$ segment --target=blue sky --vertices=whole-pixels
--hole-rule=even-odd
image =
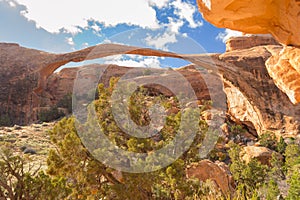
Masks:
[[[235,35],[240,35],[240,33],[225,29],[219,29],[208,23],[203,19],[197,7],[196,0],[93,0],[78,1],[70,0],[0,0],[0,42],[11,42],[18,43],[23,46],[56,53],[68,52],[81,49],[90,46],[102,43],[107,43],[111,42],[116,43],[161,49],[181,53],[204,53],[225,52],[225,47],[224,40],[229,37]],[[168,62],[175,63],[170,59],[147,58],[137,57],[116,57],[107,60],[104,62],[116,62],[116,64],[130,64],[140,66],[133,61],[139,61],[147,66],[154,67],[161,65],[167,66]],[[183,63],[177,61],[177,67]]]

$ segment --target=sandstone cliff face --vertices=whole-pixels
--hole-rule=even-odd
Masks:
[[[247,49],[258,46],[271,45],[280,45],[272,36],[268,35],[247,35],[249,36],[237,37],[233,37],[226,41],[226,51],[231,51],[238,50]]]
[[[253,34],[264,34],[271,33],[276,39],[276,40],[283,44],[296,46],[300,46],[300,5],[300,0],[256,0],[252,1],[246,0],[209,0],[210,4],[204,3],[208,1],[201,0],[197,0],[200,12],[201,12],[206,20],[220,28],[227,28]]]
[[[39,77],[36,71],[43,66],[44,63],[48,63],[56,57],[52,54],[50,54],[43,52],[35,50],[23,48],[16,44],[12,44],[0,43],[0,77],[1,81],[0,86],[0,113],[2,120],[9,118],[13,123],[22,124],[28,123],[28,119],[32,117],[29,111],[32,111],[34,107],[38,106],[38,99],[36,95],[32,92],[37,86],[37,81]]]
[[[291,102],[286,94],[277,88],[269,74],[266,68],[266,62],[272,55],[280,52],[283,47],[271,45],[269,46],[260,46],[247,49],[227,52],[219,56],[219,58],[223,63],[224,66],[228,65],[226,74],[223,72],[225,92],[227,95],[229,114],[249,127],[253,127],[259,134],[263,134],[267,130],[273,131],[278,135],[282,135],[286,136],[291,135],[297,135],[299,132],[299,123],[300,105],[295,105]]]
[[[299,90],[300,86],[299,77],[299,65],[298,63],[300,55],[300,28],[300,0],[256,0],[250,2],[246,0],[227,0],[223,1],[219,0],[210,0],[208,5],[207,1],[201,0],[197,0],[200,12],[201,12],[206,20],[219,27],[231,29],[253,34],[265,34],[269,33],[273,35],[276,40],[282,44],[292,46],[294,47],[285,46],[283,52],[272,52],[272,56],[267,63],[267,68],[270,75],[279,89],[286,93],[292,103],[296,104],[300,102],[300,97]],[[227,50],[236,50],[231,47],[233,42],[235,46],[252,46],[246,40],[232,39],[227,45]],[[236,45],[240,43],[244,43],[241,45]],[[252,43],[256,43],[252,39]]]
[[[272,57],[267,61],[266,65],[269,73],[278,87],[287,94],[292,103],[296,104],[300,102],[300,48],[292,47],[284,47],[281,52],[273,53]]]

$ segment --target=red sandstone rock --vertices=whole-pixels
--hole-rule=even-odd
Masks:
[[[232,193],[233,192],[235,187],[233,178],[230,173],[229,168],[225,164],[220,162],[214,163],[212,161],[208,160],[203,160],[193,165],[189,168],[187,169],[186,173],[188,178],[196,178],[202,181],[211,180],[215,182],[218,187],[219,187],[223,194],[227,195]]]

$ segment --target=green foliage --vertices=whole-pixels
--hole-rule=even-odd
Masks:
[[[38,115],[38,117],[40,121],[44,122],[48,122],[59,119],[60,118],[66,115],[55,106],[48,109],[49,110],[41,111]]]
[[[221,194],[211,186],[201,187],[201,183],[186,179],[185,174],[185,169],[189,161],[185,158],[178,160],[171,165],[165,168],[155,172],[139,174],[123,173],[121,179],[116,179],[113,175],[116,171],[107,167],[92,157],[82,145],[80,140],[77,135],[74,125],[74,118],[65,119],[64,119],[57,124],[51,133],[52,140],[58,148],[56,151],[52,150],[49,155],[48,162],[48,173],[57,177],[66,177],[73,182],[69,186],[72,190],[71,197],[80,199],[95,198],[122,199],[190,199],[195,196],[200,196],[211,195],[209,191],[215,191],[215,195],[221,198]],[[140,148],[131,138],[127,144],[129,148]]]
[[[247,199],[254,198],[258,189],[262,186],[265,180],[267,173],[267,167],[261,164],[256,160],[254,159],[247,163],[243,160],[241,158],[241,148],[239,145],[235,144],[229,144],[231,145],[231,149],[229,151],[229,155],[231,159],[230,171],[232,172],[233,177],[236,182],[237,186],[236,195],[235,193],[237,199]]]
[[[300,195],[300,146],[296,144],[290,144],[286,147],[285,156],[286,161],[285,165],[287,170],[287,181],[290,187],[289,187],[287,199],[293,200],[295,199],[299,199]]]
[[[245,131],[241,125],[236,125],[230,124],[230,131],[233,135],[234,136],[236,137],[237,135],[241,135],[240,134],[245,132]]]
[[[286,163],[285,164],[287,169],[291,169],[294,166],[298,164],[300,164],[300,149],[299,145],[295,144],[291,144],[286,147],[285,156]]]
[[[268,175],[269,179],[276,181],[282,180],[285,179],[285,175],[284,164],[283,160],[280,157],[279,159],[279,155],[275,153],[273,153],[272,156],[270,163],[271,165],[271,169],[269,171]]]
[[[259,139],[260,145],[268,148],[274,150],[276,150],[277,142],[277,140],[275,134],[272,132],[266,131],[268,132],[263,133],[260,137]]]
[[[280,154],[284,154],[285,150],[286,150],[287,144],[285,142],[283,137],[281,136],[279,141],[277,145],[277,149],[276,147],[277,152],[282,153]]]
[[[290,175],[288,180],[289,186],[290,186],[288,191],[288,195],[286,199],[291,200],[296,200],[300,199],[300,165],[299,164],[295,166],[294,166],[292,171]]]
[[[222,194],[215,187],[212,183],[202,183],[198,180],[187,179],[185,172],[186,167],[193,162],[199,161],[198,155],[199,149],[199,144],[207,130],[207,126],[203,120],[199,122],[203,129],[196,133],[196,137],[190,150],[185,153],[177,160],[167,167],[153,172],[140,174],[130,173],[121,173],[108,167],[97,160],[90,154],[82,144],[75,127],[75,119],[70,117],[69,119],[63,118],[50,133],[52,141],[58,149],[50,151],[48,159],[48,173],[57,178],[63,177],[70,181],[68,185],[72,191],[70,197],[76,199],[99,199],[103,198],[110,199],[209,199],[223,199]],[[99,93],[99,97],[94,103],[98,120],[104,133],[106,134],[108,138],[121,148],[133,152],[142,152],[148,155],[145,159],[169,159],[168,156],[160,158],[155,158],[151,157],[153,150],[159,149],[169,143],[179,131],[186,133],[193,128],[188,124],[181,124],[182,129],[179,130],[180,121],[182,113],[173,114],[166,117],[165,126],[160,130],[158,138],[138,138],[130,137],[119,128],[114,120],[110,104],[112,93],[118,79],[111,79],[110,88],[105,88],[103,84],[99,84],[98,89]],[[149,96],[146,89],[140,87],[132,96],[129,103],[129,108],[131,117],[135,123],[143,126],[149,123],[148,109],[151,105],[158,104],[166,109],[170,106],[168,98],[161,96]],[[96,145],[99,141],[92,133],[95,127],[91,126],[92,121],[88,121],[85,125],[87,131],[82,135],[81,139]],[[190,110],[186,110],[183,115],[186,117],[193,118],[197,117],[194,112]],[[109,154],[108,149],[97,149],[93,152],[103,151]],[[120,163],[124,161],[119,160]]]
[[[273,200],[277,198],[277,195],[278,197],[280,193],[277,182],[273,179],[272,179],[268,182],[267,187],[267,192],[266,199],[269,200]]]

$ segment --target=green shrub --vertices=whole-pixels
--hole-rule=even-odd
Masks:
[[[285,142],[283,137],[281,136],[279,141],[277,145],[277,149],[276,147],[277,152],[282,153],[280,154],[284,154],[285,150],[286,150],[287,144]]]
[[[43,122],[48,122],[59,119],[60,118],[66,115],[55,106],[48,109],[49,110],[41,111],[38,115],[38,119]]]
[[[273,179],[272,179],[268,182],[267,186],[267,190],[266,199],[269,200],[273,200],[277,198],[280,194],[280,193],[277,182]]]
[[[245,200],[253,198],[257,195],[257,191],[263,186],[266,179],[267,173],[267,168],[266,166],[261,164],[255,159],[253,159],[248,163],[241,159],[241,148],[239,145],[231,143],[230,145],[231,147],[229,151],[229,155],[231,159],[230,170],[237,185],[235,196],[236,199],[243,199]]]
[[[66,198],[69,195],[70,191],[67,186],[66,179],[62,178],[57,179],[57,178],[52,179],[51,177],[43,172],[38,170],[37,167],[31,164],[26,160],[18,155],[14,155],[12,151],[11,152],[11,148],[1,143],[0,154],[0,199],[9,199],[14,200],[33,199],[42,200],[46,199],[51,200],[58,200]]]
[[[275,134],[272,132],[266,131],[268,132],[263,133],[259,138],[259,141],[260,145],[268,148],[274,150],[276,150],[277,144],[277,140]]]
[[[291,174],[289,175],[288,182],[289,186],[288,195],[286,199],[291,200],[296,200],[300,199],[300,165],[297,165],[296,167],[295,165],[291,171]]]

